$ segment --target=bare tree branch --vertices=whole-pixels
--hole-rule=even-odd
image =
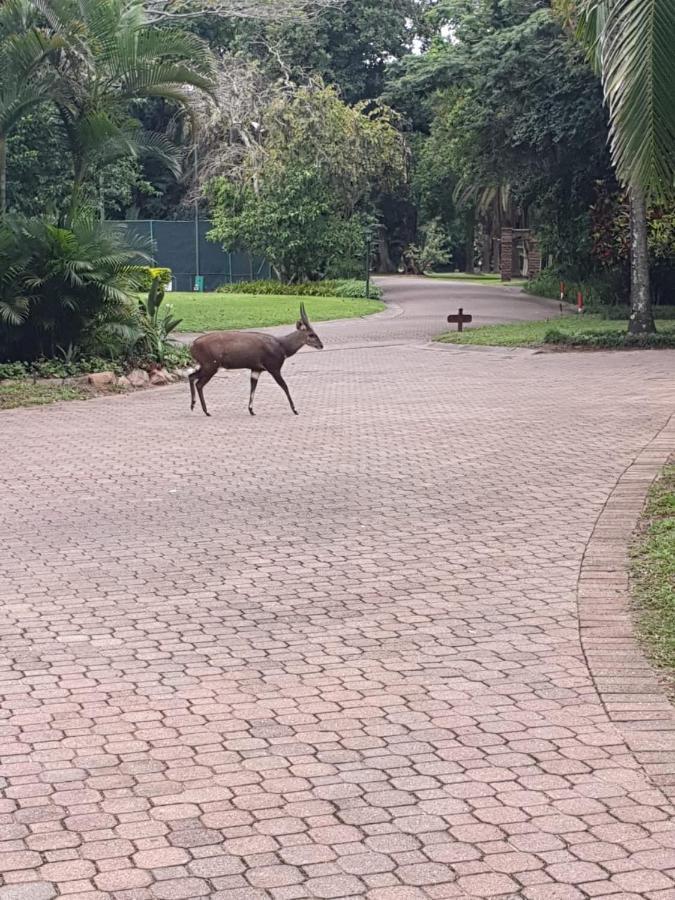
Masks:
[[[270,21],[289,20],[316,15],[327,9],[340,7],[344,0],[146,0],[145,6],[147,15],[150,21],[155,22],[170,20],[187,20],[206,15],[222,18],[256,19]]]
[[[224,175],[236,181],[245,178],[244,171],[255,180],[255,173],[260,170],[265,156],[264,139],[267,130],[266,120],[275,101],[294,89],[293,84],[270,83],[254,65],[240,58],[225,57],[219,60],[216,78],[216,88],[212,98],[203,99],[198,108],[196,126],[196,146],[199,162],[199,171],[190,173],[190,193],[192,197],[201,195],[206,185],[215,177]]]

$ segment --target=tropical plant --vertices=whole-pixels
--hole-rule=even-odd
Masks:
[[[422,244],[413,243],[404,250],[403,254],[406,270],[409,274],[423,275],[431,271],[437,266],[446,264],[450,261],[451,257],[447,236],[444,232],[440,223],[436,220],[433,220],[421,229],[422,235]]]
[[[145,131],[131,112],[135,102],[151,98],[161,98],[179,109],[190,111],[200,93],[208,93],[212,86],[213,60],[205,43],[195,35],[176,28],[164,28],[148,25],[143,0],[42,0],[40,6],[51,33],[64,41],[66,47],[53,58],[55,101],[73,161],[73,184],[70,208],[70,219],[84,200],[88,201],[86,185],[92,171],[122,158],[144,154],[155,155],[176,173],[180,172],[181,152],[164,134]]]
[[[171,284],[173,275],[170,268],[148,266],[143,268],[143,279],[140,285],[140,289],[145,292],[149,292],[152,288],[155,279],[159,279],[161,286],[164,288]]]
[[[140,324],[143,337],[142,348],[156,363],[164,364],[167,352],[170,347],[169,336],[180,324],[182,320],[174,317],[171,305],[161,308],[165,293],[160,275],[154,277],[146,300],[139,301],[140,314]]]
[[[131,244],[123,230],[99,223],[90,216],[80,216],[69,229],[40,219],[28,219],[7,215],[0,225],[0,271],[5,273],[0,282],[0,358],[33,360],[43,356],[54,356],[59,348],[70,345],[89,346],[97,330],[107,323],[128,321],[135,302],[135,293],[142,273],[136,264],[145,254],[141,244]]]
[[[612,156],[618,177],[627,190],[630,206],[631,236],[631,313],[628,330],[633,334],[643,334],[655,331],[651,301],[647,217],[648,200],[665,201],[675,195],[675,105],[672,100],[675,81],[675,4],[670,0],[577,0],[579,15],[578,29],[601,76],[610,119]]]
[[[6,0],[0,7],[0,214],[4,213],[7,203],[6,171],[7,167],[7,139],[27,112],[55,96],[55,87],[47,69],[47,60],[64,44],[58,35],[47,35],[35,27],[35,7],[31,0]]]

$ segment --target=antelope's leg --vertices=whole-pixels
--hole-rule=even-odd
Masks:
[[[189,380],[191,399],[191,404],[190,409],[193,410],[195,406],[196,400],[195,382],[200,374],[200,369],[199,367],[189,375]]]
[[[250,378],[250,396],[248,409],[251,416],[255,415],[253,408],[253,402],[256,390],[261,373],[260,371],[252,370]]]
[[[293,413],[298,416],[298,413],[295,407],[292,399],[287,385],[280,372],[276,372],[272,371],[270,373],[277,383],[282,388],[286,395]]]
[[[199,375],[196,381],[196,387],[197,391],[203,411],[206,416],[210,416],[207,410],[203,394],[203,389],[216,373],[218,368],[217,366],[208,368],[201,367]]]

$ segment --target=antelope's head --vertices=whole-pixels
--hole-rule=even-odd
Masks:
[[[300,309],[300,316],[301,316],[296,325],[297,330],[304,335],[306,344],[316,349],[323,349],[323,345],[320,339],[312,327],[307,316],[304,304],[301,304]]]

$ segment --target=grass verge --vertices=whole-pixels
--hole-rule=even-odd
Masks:
[[[622,338],[626,331],[626,321],[609,321],[593,315],[572,316],[539,321],[514,323],[471,328],[461,333],[449,332],[439,335],[436,340],[445,343],[511,347],[533,347],[546,345],[555,346],[606,348],[628,346],[643,346],[643,344],[632,344]],[[658,321],[659,336],[649,346],[675,346],[675,321]]]
[[[482,283],[493,285],[522,286],[528,283],[526,279],[517,278],[513,279],[509,282],[502,282],[501,275],[497,273],[483,274],[474,274],[455,272],[428,273],[426,277],[433,279]]]
[[[20,407],[50,404],[61,400],[84,400],[93,395],[85,389],[74,386],[66,386],[59,384],[34,383],[29,380],[19,380],[0,384],[0,411]]]
[[[638,630],[649,655],[658,666],[663,668],[667,676],[669,692],[675,696],[675,464],[671,463],[652,488],[643,515],[639,536],[632,550],[632,580],[636,611]]]
[[[377,300],[371,300],[331,297],[307,297],[268,295],[245,295],[222,293],[191,293],[173,292],[166,295],[164,304],[171,304],[175,315],[182,320],[179,331],[194,332],[262,327],[295,323],[298,317],[300,303],[304,303],[310,320],[314,322],[357,317],[378,312],[385,308],[383,303]]]

